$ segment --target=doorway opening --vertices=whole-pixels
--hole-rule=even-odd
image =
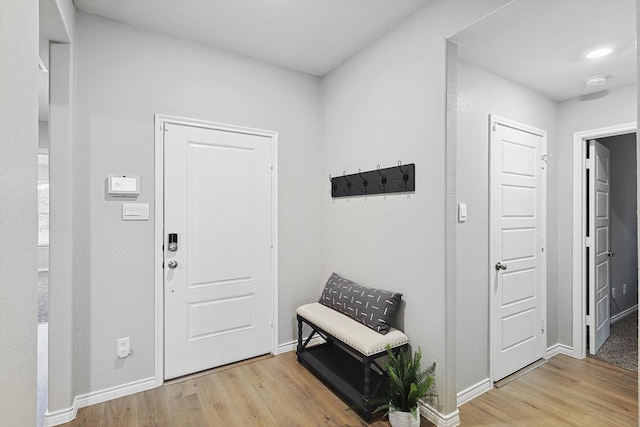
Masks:
[[[632,177],[631,183],[636,183],[637,164],[635,164],[637,145],[635,134],[636,130],[636,122],[615,126],[574,133],[573,154],[573,210],[574,214],[573,235],[573,303],[574,307],[573,352],[574,357],[583,358],[589,353],[589,347],[596,343],[588,338],[596,314],[603,315],[614,323],[631,315],[637,317],[637,255],[637,221],[635,215],[630,220],[626,218],[630,209],[635,213],[637,205],[637,190],[629,187],[629,183],[623,180],[621,184],[616,184],[627,174]],[[595,159],[588,159],[589,142],[595,140],[612,149],[611,167],[611,202],[606,202],[611,208],[611,244],[606,249],[611,261],[611,279],[606,281],[610,285],[606,296],[608,303],[595,313],[593,304],[589,304],[590,278],[594,278],[593,270],[590,266],[590,250],[595,254],[597,250],[589,240],[595,237],[589,235],[589,221],[594,215],[589,208],[589,174],[594,174],[593,169],[587,170],[587,164]],[[627,159],[620,160],[624,155],[634,159],[632,170],[628,171]],[[626,272],[630,263],[636,274]],[[628,200],[627,192],[632,192],[632,200]],[[625,230],[625,223],[634,228]],[[637,357],[634,367],[637,371]],[[623,249],[616,251],[617,246]],[[613,347],[612,354],[617,351]]]
[[[37,212],[38,216],[37,227],[37,357],[37,425],[42,427],[48,406],[48,370],[49,282],[49,143],[49,74],[48,70],[49,58],[49,40],[40,39],[39,72],[38,140],[37,171]]]
[[[586,350],[588,355],[632,371],[637,371],[637,314],[638,301],[637,224],[637,189],[636,132],[614,136],[604,137],[589,141],[589,145],[606,152],[609,160],[607,192],[606,221],[607,248],[604,258],[607,274],[606,283],[601,284],[595,266],[589,261],[586,274],[588,274],[587,303],[586,308],[589,318]],[[595,288],[606,292],[603,309],[598,311],[596,301],[591,301],[591,289],[595,283]],[[599,256],[597,243],[593,242],[587,249],[588,260],[594,259]],[[585,207],[589,224],[595,223],[598,210]],[[591,195],[595,190],[591,185],[592,179],[587,179],[589,202],[598,203]],[[594,166],[587,172],[588,176],[595,177]],[[597,240],[597,233],[591,231],[587,234]],[[598,319],[605,328],[598,329]],[[601,312],[607,316],[603,319],[598,318]],[[600,330],[607,334],[599,334]]]

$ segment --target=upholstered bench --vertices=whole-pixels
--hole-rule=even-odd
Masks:
[[[297,310],[298,332],[297,357],[299,362],[306,367],[348,402],[368,422],[373,411],[378,406],[386,377],[386,371],[377,360],[386,356],[387,345],[395,352],[408,345],[409,339],[403,332],[388,325],[384,319],[376,319],[386,324],[381,326],[368,321],[358,320],[319,302],[301,305]],[[395,297],[387,299],[387,304],[391,305],[394,312],[402,295],[363,287],[333,274],[325,287],[321,301],[337,289],[343,300],[345,294],[351,299],[352,294],[360,295],[367,291],[373,301],[383,292]],[[303,340],[303,324],[311,328],[311,332],[307,338]],[[325,341],[317,345],[308,345],[316,335]],[[338,306],[338,309],[351,312],[349,306]],[[374,316],[365,308],[367,319],[372,320]],[[367,303],[362,300],[358,302],[363,308]],[[383,309],[379,312],[389,312]],[[383,332],[377,332],[373,327]]]

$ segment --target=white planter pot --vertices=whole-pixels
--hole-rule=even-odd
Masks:
[[[416,417],[410,412],[404,412],[391,409],[389,413],[389,420],[392,427],[420,427],[420,421],[419,406],[416,410]]]

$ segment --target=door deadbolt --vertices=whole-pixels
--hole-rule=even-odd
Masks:
[[[507,269],[507,265],[502,263],[503,262],[498,262],[495,264],[495,268],[497,271],[501,270],[505,270]]]
[[[168,236],[168,250],[174,252],[178,250],[178,234],[176,233],[170,233]]]
[[[177,268],[178,264],[178,262],[174,260],[170,260],[172,261],[169,261],[168,266],[170,269],[174,269]]]

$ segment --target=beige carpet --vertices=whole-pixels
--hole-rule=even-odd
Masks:
[[[599,350],[594,357],[598,359],[634,372],[638,372],[638,314],[634,312],[622,319],[611,325],[610,336]]]

